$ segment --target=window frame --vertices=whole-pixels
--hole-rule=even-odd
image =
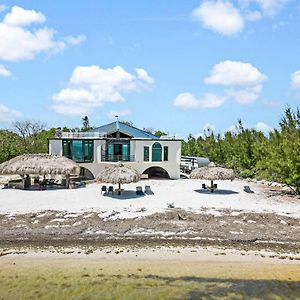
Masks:
[[[94,160],[94,141],[92,140],[78,139],[66,139],[62,140],[62,155],[78,163],[86,163],[93,162]],[[74,141],[79,142],[77,141],[81,142],[81,146],[82,158],[83,159],[79,160],[74,159],[73,154],[73,143]],[[90,151],[90,153],[86,154],[86,145],[88,145],[88,147],[87,147]],[[85,157],[89,156],[88,157],[88,158]]]
[[[168,161],[169,153],[169,147],[167,146],[163,146],[163,161]]]
[[[149,162],[150,160],[150,147],[148,146],[144,146],[144,161]],[[146,157],[146,154],[146,148],[148,152]]]

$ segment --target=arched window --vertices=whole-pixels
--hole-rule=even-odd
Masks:
[[[162,161],[162,147],[160,143],[157,142],[153,144],[152,149],[152,161]]]

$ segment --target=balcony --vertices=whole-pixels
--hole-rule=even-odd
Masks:
[[[133,155],[108,155],[102,154],[101,157],[101,161],[104,162],[117,162],[121,161],[126,162],[131,162],[135,161],[135,156]]]

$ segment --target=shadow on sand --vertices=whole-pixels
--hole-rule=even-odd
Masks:
[[[146,195],[138,195],[137,196],[136,191],[130,190],[126,190],[121,192],[121,195],[118,195],[118,193],[114,191],[112,195],[112,193],[106,193],[108,192],[101,194],[104,196],[102,197],[110,198],[118,200],[122,200],[135,199],[142,198]]]
[[[239,194],[238,192],[231,190],[218,189],[213,192],[212,192],[208,189],[196,189],[198,190],[193,190],[196,192],[201,194],[216,195],[216,194],[219,195],[226,195]]]

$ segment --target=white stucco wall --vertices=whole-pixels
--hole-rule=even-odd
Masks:
[[[180,179],[180,169],[181,147],[181,141],[169,140],[156,141],[154,140],[134,140],[134,139],[130,141],[130,155],[134,155],[134,161],[130,162],[124,162],[125,165],[129,165],[135,169],[141,174],[149,168],[152,167],[160,167],[167,171],[171,179]],[[94,163],[79,163],[79,165],[89,170],[95,177],[107,166],[114,164],[110,162],[101,162],[101,147],[105,142],[105,140],[94,140]],[[168,145],[168,161],[152,162],[152,146],[155,142],[159,142],[162,147],[162,160],[163,158],[163,147]],[[62,140],[49,140],[49,153],[53,155],[62,155]],[[149,146],[149,161],[144,161],[144,146]]]

